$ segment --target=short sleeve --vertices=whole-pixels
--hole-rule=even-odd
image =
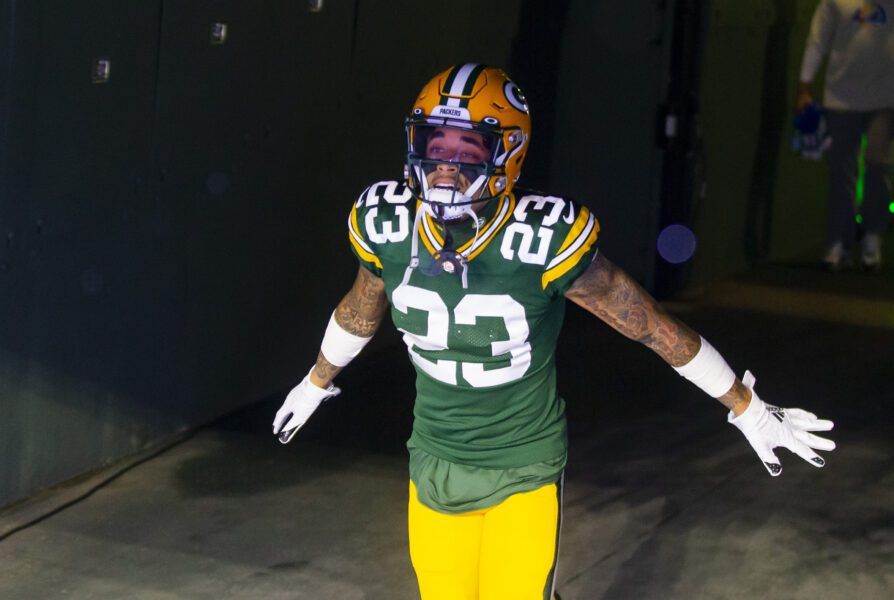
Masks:
[[[361,265],[366,268],[378,277],[382,277],[382,263],[377,254],[375,246],[369,239],[364,229],[366,205],[365,200],[366,190],[354,204],[351,210],[348,221],[349,239],[351,248]]]
[[[553,227],[558,235],[554,238],[560,241],[551,250],[542,278],[543,289],[554,296],[561,296],[572,286],[574,282],[589,266],[597,255],[598,249],[599,222],[587,207],[582,206],[573,201],[567,200],[562,215]]]

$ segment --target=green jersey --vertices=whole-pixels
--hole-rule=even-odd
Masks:
[[[562,468],[567,447],[564,403],[556,391],[554,353],[564,314],[564,293],[594,259],[599,225],[588,209],[566,199],[537,195],[505,196],[479,213],[477,226],[472,218],[449,226],[456,250],[469,257],[465,273],[448,274],[432,263],[432,255],[442,248],[445,232],[427,214],[420,217],[414,237],[414,225],[419,207],[405,184],[392,181],[371,185],[356,202],[349,217],[349,242],[362,265],[383,279],[395,326],[401,331],[417,374],[413,432],[408,443],[411,451],[411,475],[421,491],[419,479],[433,475],[444,460],[453,468],[481,469],[513,474],[512,479],[529,479],[525,469],[538,464],[555,479]],[[439,508],[479,506],[475,498],[431,500]],[[417,265],[411,261],[415,244],[419,258]]]

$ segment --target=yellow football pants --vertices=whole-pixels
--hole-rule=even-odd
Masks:
[[[513,495],[498,505],[482,510],[459,514],[445,514],[430,509],[418,501],[415,487],[411,480],[408,516],[410,554],[423,600],[548,600],[552,597],[560,522],[560,487],[554,483],[530,492]]]

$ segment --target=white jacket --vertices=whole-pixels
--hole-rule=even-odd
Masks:
[[[801,68],[801,81],[812,82],[825,56],[829,57],[823,103],[826,108],[838,110],[874,110],[894,107],[894,0],[821,0],[813,16]]]

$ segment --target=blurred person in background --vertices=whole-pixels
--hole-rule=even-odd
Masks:
[[[886,171],[890,164],[890,149],[894,128],[894,33],[891,21],[894,16],[894,0],[821,0],[814,13],[801,67],[795,108],[800,112],[814,102],[812,84],[824,60],[828,57],[823,102],[831,144],[827,158],[830,178],[826,239],[827,245],[823,260],[824,267],[833,272],[852,265],[851,251],[857,237],[855,208],[859,158],[862,136],[866,136],[864,195],[861,211],[863,235],[860,240],[860,263],[866,270],[879,271],[882,265],[881,240],[889,222],[890,187]]]

